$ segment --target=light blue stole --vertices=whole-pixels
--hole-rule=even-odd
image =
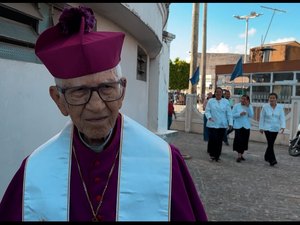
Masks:
[[[72,151],[71,151],[73,131],[73,125],[70,121],[63,130],[33,152],[29,157],[26,163],[24,175],[23,200],[23,221],[69,221],[69,194],[71,160]]]
[[[124,132],[123,134],[121,154],[122,156],[119,162],[119,182],[118,186],[119,197],[117,201],[117,221],[169,221],[170,217],[171,175],[171,156],[169,144],[136,122],[125,116],[124,117]]]
[[[121,132],[119,170],[117,202],[116,211],[116,221],[170,221],[171,177],[171,154],[169,144],[125,115],[122,115],[122,127]],[[72,149],[73,125],[70,121],[63,130],[44,144],[35,150],[29,157],[26,163],[24,178],[23,205],[23,221],[69,221],[70,178]]]

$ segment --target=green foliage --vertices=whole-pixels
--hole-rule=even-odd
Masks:
[[[169,90],[181,90],[188,89],[189,85],[189,76],[190,64],[178,58],[176,58],[173,63],[171,59],[169,63],[170,65],[169,84]]]

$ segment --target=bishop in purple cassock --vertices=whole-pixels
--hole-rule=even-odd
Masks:
[[[179,150],[120,112],[126,88],[126,78],[120,76],[120,55],[125,34],[120,32],[91,32],[95,19],[91,8],[81,7],[65,9],[57,25],[48,29],[41,34],[36,43],[36,54],[55,78],[56,85],[49,88],[50,95],[64,116],[70,116],[71,120],[59,133],[35,150],[23,160],[22,164],[10,183],[0,204],[0,221],[207,221],[206,213],[185,162]]]

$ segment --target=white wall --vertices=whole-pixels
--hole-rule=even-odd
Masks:
[[[167,105],[168,107],[168,98],[169,76],[169,68],[168,64],[164,63],[164,62],[169,60],[169,47],[167,43],[163,42],[164,48],[160,51],[160,56],[153,60],[151,60],[150,68],[149,87],[149,95],[148,128],[158,134],[162,134],[167,132],[167,127],[168,115],[167,117],[168,110]]]
[[[156,33],[158,37],[162,37],[162,22],[165,15],[161,6],[162,3],[121,3],[123,4],[134,13],[144,21],[144,23],[151,27],[152,30]]]
[[[136,79],[137,57],[137,46],[138,44],[132,36],[124,31],[122,31],[126,34],[121,55],[121,64],[123,76],[127,77],[127,84],[125,96],[122,107],[120,111],[130,117],[134,119],[147,128],[148,96],[148,92],[149,78],[147,78],[147,82],[138,80]],[[97,16],[98,25],[97,29],[100,30],[121,31],[121,29],[117,25],[101,16]]]
[[[36,64],[4,59],[0,59],[1,76],[0,89],[0,121],[0,141],[1,145],[0,154],[0,182],[0,199],[14,173],[16,172],[20,165],[22,160],[36,148],[58,132],[63,126],[69,118],[62,115],[49,95],[48,89],[50,85],[54,84],[53,78],[47,71],[43,65]]]

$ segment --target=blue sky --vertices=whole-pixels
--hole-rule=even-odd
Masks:
[[[248,20],[248,54],[250,48],[260,46],[265,37],[265,44],[282,42],[295,40],[300,42],[300,3],[258,3],[207,3],[207,46],[206,48],[208,53],[239,53],[244,54],[245,50],[245,42],[246,20],[239,20],[233,17],[233,15],[246,16],[252,12],[261,13],[261,16]],[[193,3],[171,3],[170,7],[170,11],[167,28],[167,31],[177,36],[171,43],[170,52],[170,57],[173,61],[177,56],[182,60],[188,60],[191,48],[192,16],[192,11]],[[202,52],[202,34],[203,12],[203,4],[200,2],[199,15],[199,27],[198,52]],[[273,10],[263,8],[262,6],[286,11],[286,13],[276,11],[272,20]],[[268,34],[267,31],[270,24]]]

